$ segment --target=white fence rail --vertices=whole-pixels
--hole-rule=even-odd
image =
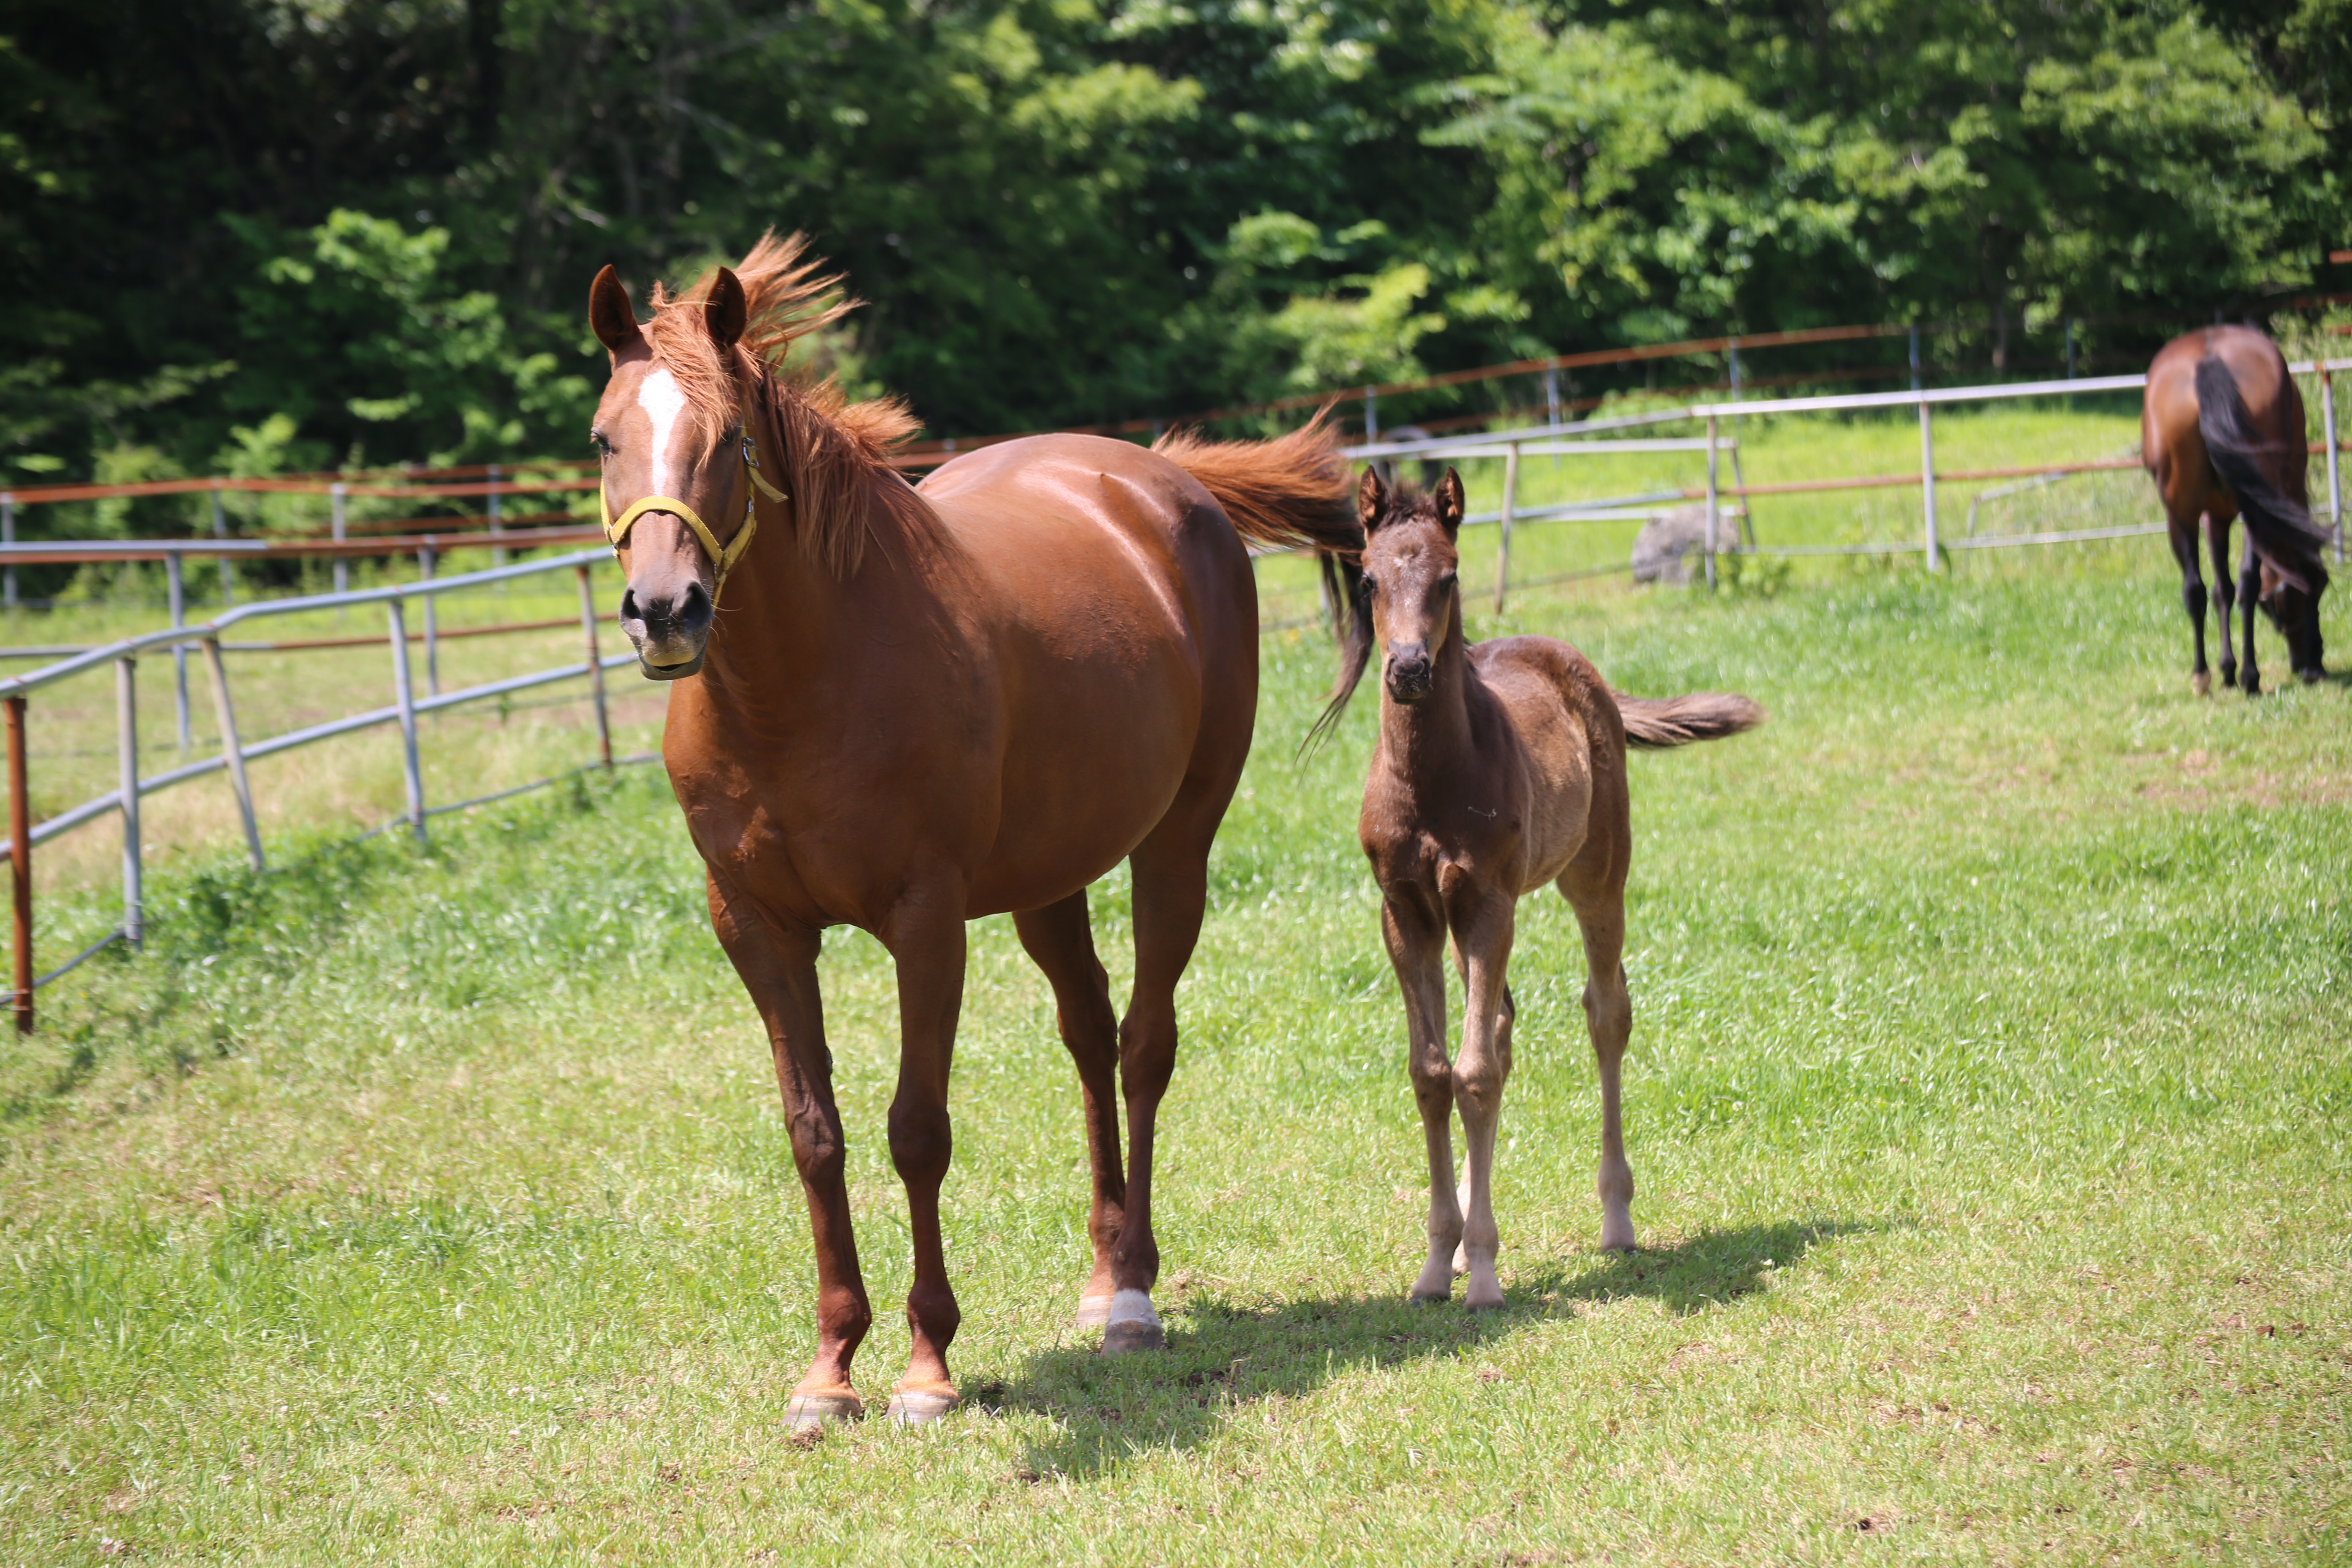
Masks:
[[[1898,552],[1917,548],[1929,572],[1938,571],[1946,550],[2061,543],[2161,532],[2162,524],[2115,527],[1947,541],[1940,531],[1932,410],[1950,405],[2142,390],[2145,374],[1884,393],[1697,404],[1666,411],[1453,437],[1369,442],[1345,449],[1352,459],[1503,458],[1506,465],[1501,509],[1465,517],[1465,524],[1498,523],[1501,531],[1495,602],[1498,613],[1506,606],[1512,531],[1517,524],[1542,521],[1628,521],[1655,517],[1654,501],[1704,499],[1706,582],[1716,585],[1723,520],[1736,511],[1725,505],[1719,464],[1727,455],[1737,461],[1738,443],[1722,435],[1722,420],[1916,407],[1920,429],[1920,464],[1916,480],[1885,479],[1885,482],[1918,483],[1923,492],[1921,537],[1917,545],[1885,543],[1746,547],[1747,553],[1794,556]],[[1696,498],[1680,490],[1551,506],[1523,511],[1517,505],[1520,456],[1702,451],[1706,458],[1706,488]],[[2291,374],[2317,376],[2320,385],[2329,519],[2339,564],[2346,557],[2340,438],[2336,421],[2334,374],[2352,368],[2352,358],[2292,363]],[[1703,420],[1704,437],[1590,439],[1595,434]],[[2048,465],[2047,474],[2080,473],[2103,465],[2095,460],[2078,465]],[[1833,480],[1816,487],[1775,487],[1776,490],[1844,488]],[[1737,483],[1730,492],[1744,499],[1749,487]]]
[[[591,550],[475,573],[376,588],[246,604],[199,625],[173,626],[95,647],[22,675],[0,679],[0,707],[5,707],[11,823],[6,845],[14,882],[13,989],[5,994],[21,1033],[32,1029],[34,992],[117,941],[141,945],[144,931],[140,801],[162,790],[226,770],[236,800],[249,861],[257,872],[268,867],[247,766],[249,761],[378,726],[397,723],[402,735],[406,824],[422,843],[428,816],[520,792],[517,789],[430,808],[425,801],[417,739],[417,717],[572,679],[589,681],[602,767],[614,765],[604,671],[635,662],[634,654],[600,655],[590,571],[607,552]],[[249,742],[242,742],[223,653],[225,633],[247,621],[374,604],[385,605],[394,703]],[[405,607],[418,600],[428,609],[445,594],[567,570],[578,577],[583,660],[420,699],[411,671]],[[77,804],[35,826],[30,821],[26,741],[28,699],[36,691],[111,663],[116,672],[118,778],[117,788]],[[34,973],[31,848],[112,812],[123,816],[121,920],[116,929],[47,975]],[[220,753],[162,773],[142,775],[138,750],[136,668],[141,654],[165,649],[182,656],[191,645],[201,648],[208,674],[221,745]]]

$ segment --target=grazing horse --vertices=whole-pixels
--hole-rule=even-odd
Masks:
[[[2254,695],[2261,689],[2254,636],[2257,602],[2286,638],[2292,672],[2310,682],[2324,676],[2319,603],[2330,579],[2320,552],[2328,535],[2312,520],[2307,500],[2307,447],[2301,395],[2274,342],[2251,327],[2216,326],[2189,332],[2165,345],[2150,364],[2143,406],[2143,458],[2167,510],[2170,546],[2182,572],[2183,599],[2194,633],[2193,688],[2200,696],[2210,692],[2204,632],[2207,591],[2198,566],[2200,529],[2214,570],[2221,681]],[[2242,515],[2247,526],[2246,548],[2234,589],[2228,561],[2230,523]],[[2242,667],[2232,652],[2231,617],[2235,600],[2242,600]]]
[[[671,680],[664,761],[706,872],[713,926],[764,1022],[815,1239],[818,1349],[789,1406],[796,1426],[863,1414],[850,1363],[872,1320],[855,1242],[816,966],[824,928],[847,924],[872,933],[894,960],[899,1001],[900,1063],[887,1131],[912,1219],[911,1357],[888,1408],[899,1421],[935,1420],[957,1401],[945,1355],[960,1320],[942,1251],[939,1194],[951,1157],[947,1089],[965,969],[967,921],[1004,910],[1054,990],[1060,1034],[1077,1068],[1092,1176],[1091,1263],[1078,1321],[1107,1325],[1105,1350],[1149,1349],[1163,1342],[1150,1295],[1160,1266],[1151,1213],[1155,1116],[1177,1055],[1176,989],[1204,914],[1206,858],[1253,738],[1257,675],[1257,605],[1245,541],[1355,550],[1360,542],[1333,439],[1319,423],[1273,444],[1212,445],[1178,436],[1150,448],[1090,436],[1046,436],[992,446],[950,462],[914,488],[887,464],[888,447],[915,425],[897,403],[846,405],[833,385],[798,385],[774,370],[794,338],[847,309],[794,238],[767,236],[736,269],[718,268],[642,324],[610,267],[593,281],[589,319],[612,363],[593,428],[607,527],[626,576],[620,617],[648,678]],[[1126,1017],[1117,1018],[1089,930],[1087,888],[1125,858],[1132,864],[1136,975]],[[1116,1093],[1124,1098],[1130,1143],[1122,1171]]]
[[[1580,926],[1589,977],[1582,999],[1600,1071],[1603,1120],[1598,1182],[1604,1247],[1632,1249],[1633,1179],[1622,1145],[1619,1071],[1632,1021],[1622,956],[1631,841],[1625,747],[1668,747],[1728,735],[1759,724],[1763,711],[1746,697],[1704,693],[1653,702],[1618,695],[1578,650],[1554,639],[1521,636],[1465,646],[1454,538],[1465,510],[1461,480],[1449,468],[1433,492],[1391,495],[1375,471],[1363,476],[1358,512],[1368,532],[1356,615],[1328,722],[1348,699],[1377,642],[1382,652],[1380,738],[1366,786],[1359,833],[1383,898],[1382,931],[1406,1005],[1410,1074],[1423,1126],[1431,1183],[1427,1260],[1410,1292],[1412,1301],[1445,1301],[1455,1272],[1468,1273],[1467,1308],[1501,1306],[1491,1187],[1496,1125],[1510,1065],[1514,1005],[1507,982],[1517,900],[1549,882],[1567,899]],[[1460,1059],[1448,1062],[1444,947],[1450,933],[1465,990]],[[1456,1194],[1450,1124],[1458,1109],[1467,1146],[1467,1173]]]

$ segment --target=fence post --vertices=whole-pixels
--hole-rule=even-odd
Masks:
[[[1939,544],[1937,507],[1937,481],[1934,465],[1931,406],[1923,397],[1918,405],[1920,425],[1922,473],[1925,505],[1925,547],[1927,570],[1932,573],[1939,571]]]
[[[1510,545],[1520,464],[1520,444],[1515,441],[1507,445],[1505,480],[1500,521],[1500,541],[1495,603],[1496,614],[1504,612],[1508,579]]]
[[[1911,389],[1916,392],[1922,389],[1922,365],[1919,328],[1914,323],[1908,331],[1909,353],[1908,359],[1911,381]]]
[[[1705,553],[1706,580],[1710,591],[1717,587],[1719,520],[1719,476],[1718,416],[1709,415],[1707,424]]]
[[[1377,393],[1373,387],[1367,386],[1363,393],[1365,414],[1366,440],[1368,444],[1378,440]]]
[[[1561,425],[1561,405],[1559,364],[1555,363],[1546,370],[1545,383],[1549,424],[1553,426]]]
[[[614,765],[604,678],[598,647],[597,620],[589,564],[583,563],[576,567],[590,683],[602,763],[609,771]]]
[[[2335,532],[2336,556],[2339,566],[2345,563],[2346,552],[2339,451],[2340,445],[2336,417],[2332,371],[2323,370],[2321,375],[2323,422],[2326,430],[2326,465],[2330,500],[2331,521]]]
[[[10,796],[10,858],[13,884],[13,1007],[17,1033],[29,1035],[34,1028],[33,899],[30,837],[31,826],[26,760],[26,697],[12,694],[5,700],[7,764]]]
[[[224,553],[217,559],[223,608],[232,607],[235,601],[235,575],[233,561],[228,554]],[[213,534],[215,540],[225,541],[227,537],[222,493],[216,487],[211,493],[211,519]]]
[[[251,865],[256,873],[267,870],[244,754],[238,734],[220,646],[216,637],[205,637],[204,643],[223,752],[239,809]]]
[[[341,481],[331,486],[331,530],[332,539],[339,543],[346,539],[347,511],[346,485]],[[334,589],[338,594],[349,592],[349,559],[339,552],[335,558],[333,572]]]
[[[117,659],[119,785],[122,823],[123,936],[133,948],[142,947],[143,899],[134,658],[125,657]]]
[[[426,842],[425,820],[417,742],[415,704],[402,600],[395,598],[387,602],[394,674],[395,693],[403,738],[404,777],[409,818],[417,842],[421,846]]]
[[[428,692],[436,697],[440,693],[437,662],[437,595],[427,595],[423,599],[424,636]],[[419,547],[418,559],[421,581],[430,583],[434,576],[437,561],[437,552],[428,542]]]
[[[16,499],[13,492],[0,491],[0,543],[16,544]],[[0,576],[0,599],[8,610],[16,609],[18,603],[18,582],[16,569],[12,560]]]
[[[178,751],[184,755],[191,748],[191,720],[187,685],[186,649],[184,644],[174,644],[173,648],[175,679],[175,733]],[[185,626],[184,571],[183,556],[175,552],[166,556],[171,622],[174,628]]]
[[[501,475],[500,464],[491,463],[486,468],[490,488],[486,495],[487,510],[489,521],[489,532],[494,541],[503,537],[502,518],[502,497],[498,489]],[[503,566],[509,563],[505,548],[494,545],[492,551],[493,567]]]

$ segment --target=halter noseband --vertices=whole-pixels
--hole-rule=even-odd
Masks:
[[[768,482],[759,469],[752,439],[747,431],[742,437],[746,509],[743,522],[727,546],[720,547],[713,531],[691,505],[675,497],[649,496],[635,501],[615,520],[602,479],[599,486],[600,510],[604,531],[616,556],[634,521],[649,511],[661,511],[676,515],[688,526],[713,564],[716,574],[711,595],[714,608],[730,568],[745,553],[756,532],[756,494],[779,503],[787,500],[786,493]]]

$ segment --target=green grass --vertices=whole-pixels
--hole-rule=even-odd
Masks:
[[[1644,1251],[1626,1260],[1595,1251],[1597,1119],[1573,924],[1553,899],[1524,904],[1513,982],[1521,1010],[1496,1190],[1508,1310],[1485,1318],[1401,1305],[1421,1255],[1420,1151],[1396,1000],[1352,828],[1372,704],[1319,756],[1293,762],[1329,665],[1312,635],[1270,635],[1256,753],[1215,854],[1211,920],[1180,1000],[1186,1042],[1162,1124],[1165,1355],[1105,1362],[1069,1324],[1085,1268],[1080,1126],[1046,992],[1002,919],[977,925],[953,1093],[958,1157],[945,1196],[967,1412],[922,1433],[872,1423],[797,1447],[781,1419],[814,1341],[808,1232],[757,1024],[708,932],[693,856],[658,777],[593,781],[445,826],[424,858],[391,840],[282,853],[289,870],[258,881],[219,857],[164,873],[152,952],[101,960],[45,996],[45,1033],[0,1050],[0,1558],[334,1562],[1558,1562],[2327,1560],[2352,1529],[2352,1284],[2345,1121],[2352,1105],[2352,693],[2344,685],[2199,701],[2188,693],[2185,628],[2159,551],[2063,555],[1946,578],[1871,566],[1727,593],[1524,595],[1504,626],[1570,637],[1627,690],[1744,689],[1772,710],[1759,734],[1636,761],[1627,1123]],[[905,1209],[882,1136],[896,1055],[888,967],[869,938],[835,932],[824,972],[863,1250],[880,1319],[858,1373],[877,1404],[907,1353]],[[1127,902],[1115,877],[1095,897],[1104,957],[1124,988]]]

